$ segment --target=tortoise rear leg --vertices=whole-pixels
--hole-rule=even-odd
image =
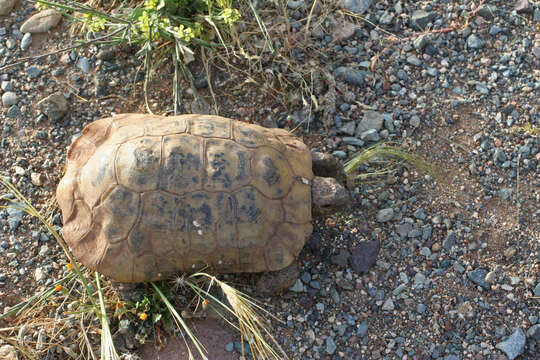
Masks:
[[[135,302],[142,300],[145,292],[145,283],[125,283],[113,281],[112,280],[111,284],[114,291],[122,301],[123,300]]]
[[[300,274],[298,265],[296,261],[293,261],[293,263],[283,269],[276,271],[263,273],[258,280],[256,284],[256,290],[258,294],[265,296],[276,295],[290,288],[294,285]]]

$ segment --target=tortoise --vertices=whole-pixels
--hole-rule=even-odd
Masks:
[[[87,125],[68,150],[66,171],[57,188],[57,200],[63,216],[63,236],[78,260],[86,266],[122,283],[137,283],[166,279],[180,272],[189,272],[208,267],[217,273],[284,271],[290,273],[292,264],[312,232],[312,204],[315,213],[329,213],[345,205],[349,199],[348,191],[331,175],[339,173],[339,162],[330,155],[311,152],[301,140],[283,129],[263,127],[212,115],[185,115],[168,117],[142,114],[123,114],[98,120]],[[279,286],[270,280],[265,286]]]

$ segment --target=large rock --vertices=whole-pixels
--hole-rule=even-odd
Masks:
[[[34,15],[24,22],[20,30],[23,33],[43,33],[48,31],[56,26],[60,22],[61,18],[61,14],[53,9],[47,9]]]
[[[0,346],[0,359],[5,360],[18,360],[18,358],[16,350],[12,345],[2,345],[4,346]]]
[[[8,15],[11,11],[17,2],[19,0],[0,0],[0,15]]]
[[[366,273],[375,264],[380,248],[380,242],[377,240],[368,241],[360,242],[351,255],[348,260],[352,270],[358,274]]]
[[[497,344],[496,348],[503,351],[509,359],[509,360],[513,360],[519,356],[524,352],[526,342],[526,338],[525,334],[521,328],[517,327],[511,335],[504,341]]]
[[[354,13],[358,14],[362,14],[368,10],[371,6],[373,4],[373,0],[344,0],[343,5],[346,9]]]
[[[39,110],[49,118],[49,121],[54,122],[59,120],[64,117],[68,110],[68,105],[67,101],[64,96],[60,93],[55,93],[40,101],[37,105]]]
[[[354,68],[346,67],[339,67],[334,70],[334,77],[339,80],[343,80],[347,83],[351,85],[358,86],[364,86],[364,80],[368,74],[366,71],[360,70]]]

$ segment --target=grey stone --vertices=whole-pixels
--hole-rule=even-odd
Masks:
[[[41,69],[37,66],[34,65],[27,68],[26,71],[27,75],[32,79],[36,78],[37,77],[41,74]]]
[[[533,17],[533,21],[536,22],[540,22],[540,8],[536,8],[534,11]]]
[[[55,93],[42,100],[37,104],[38,109],[49,118],[49,121],[54,122],[58,121],[65,116],[68,110],[68,103],[63,94],[61,93]]]
[[[442,246],[446,251],[450,251],[452,247],[456,244],[456,235],[453,231],[449,231],[446,236]]]
[[[379,24],[384,25],[388,25],[392,23],[394,16],[394,14],[393,13],[389,11],[385,11],[381,16],[379,19]]]
[[[295,283],[290,289],[290,291],[297,292],[297,293],[305,291],[304,285],[303,285],[301,280],[299,279],[297,279]]]
[[[373,4],[373,0],[346,0],[343,2],[343,6],[348,10],[354,13],[358,14],[362,14],[366,12],[371,6]]]
[[[491,19],[498,15],[498,10],[497,6],[490,4],[485,4],[479,9],[478,14],[484,18],[489,19]]]
[[[499,191],[499,195],[502,200],[507,200],[511,198],[513,190],[511,189],[513,188],[504,188]]]
[[[497,25],[495,24],[490,27],[489,34],[492,36],[494,36],[501,32],[501,28]]]
[[[11,11],[17,2],[19,0],[0,0],[0,16],[8,15]]]
[[[357,329],[356,334],[362,338],[366,335],[369,327],[366,321],[362,321],[357,327]]]
[[[415,115],[414,115],[410,118],[409,123],[410,125],[415,128],[419,126],[421,121],[419,116]]]
[[[539,341],[540,339],[540,324],[536,324],[536,325],[530,327],[527,332],[527,337],[531,338],[537,341]]]
[[[475,86],[476,90],[480,92],[480,93],[485,95],[489,94],[489,90],[486,85],[486,84],[478,82]]]
[[[393,208],[387,208],[379,210],[376,216],[376,220],[379,222],[387,222],[392,220],[394,216],[394,212]]]
[[[234,349],[234,343],[232,342],[230,342],[225,345],[225,350],[228,352],[232,352]]]
[[[424,304],[420,303],[417,306],[417,311],[419,314],[423,314],[426,310],[426,306]]]
[[[471,34],[467,39],[467,47],[473,49],[477,49],[482,47],[483,43],[483,41],[478,37],[474,34]]]
[[[76,65],[82,72],[87,73],[90,71],[90,63],[87,57],[80,57]]]
[[[411,55],[407,57],[407,63],[408,63],[414,66],[420,66],[422,65],[422,61],[417,57],[415,55]]]
[[[436,13],[431,12],[427,12],[423,10],[416,10],[412,15],[411,20],[413,27],[420,30],[423,30],[426,26],[429,23],[435,18],[436,14]]]
[[[326,340],[326,352],[331,355],[336,351],[337,347],[332,337],[328,337]]]
[[[61,19],[61,14],[53,9],[46,9],[34,15],[24,22],[20,30],[23,33],[43,33],[48,31],[59,23]]]
[[[4,91],[12,91],[13,89],[13,85],[11,81],[9,81],[4,80],[1,84],[1,89]]]
[[[374,129],[377,131],[381,130],[383,125],[384,120],[381,114],[375,111],[369,110],[365,111],[363,119],[361,120],[356,129],[356,136],[360,138],[361,134],[369,130]]]
[[[22,114],[18,106],[16,105],[14,105],[10,107],[7,112],[6,115],[8,118],[16,119],[21,117],[22,115]]]
[[[364,81],[367,76],[367,72],[365,71],[352,68],[348,67],[339,67],[334,70],[334,76],[336,79],[343,80],[347,83],[351,85],[358,86],[364,86]]]
[[[477,269],[471,271],[467,273],[468,278],[474,283],[478,285],[487,290],[491,289],[490,288],[489,282],[488,284],[485,279],[488,272],[487,270],[483,269]]]
[[[7,211],[8,213],[8,220],[7,218],[9,229],[11,232],[15,232],[18,227],[19,226],[23,216],[25,213],[23,209],[21,208],[13,206],[14,207],[8,207]]]
[[[349,121],[339,129],[339,132],[345,134],[352,136],[356,133],[355,132],[356,125],[354,121]]]
[[[338,254],[332,256],[331,258],[331,262],[336,265],[343,267],[347,265],[349,257],[350,257],[350,252],[345,249],[340,249],[338,253]]]
[[[418,209],[414,211],[413,216],[418,219],[421,220],[425,220],[426,218],[426,217],[425,213],[424,208],[418,208]]]
[[[360,135],[360,139],[364,141],[371,142],[376,142],[380,140],[380,136],[377,131],[376,129],[371,129],[364,132]]]
[[[18,99],[17,95],[13,92],[8,92],[10,91],[6,92],[2,95],[2,102],[4,107],[9,107],[18,103]]]
[[[383,304],[381,309],[384,311],[391,311],[395,309],[395,306],[391,298],[388,298]]]
[[[521,328],[517,327],[509,337],[504,341],[497,344],[496,348],[504,352],[509,359],[509,360],[513,360],[519,356],[524,352],[526,342],[526,338],[525,334]]]
[[[534,295],[538,297],[540,297],[540,283],[539,281],[533,290]]]
[[[359,274],[368,272],[371,267],[375,264],[378,253],[380,249],[380,244],[378,240],[373,240],[371,241],[364,241],[359,243],[353,251],[349,259],[349,263],[353,271]]]
[[[21,45],[20,45],[22,50],[24,51],[24,50],[28,49],[32,42],[32,37],[30,33],[26,33],[23,37],[22,42],[21,40]]]
[[[361,140],[355,137],[343,137],[342,140],[343,143],[349,145],[358,146],[360,147],[364,145],[364,141]]]
[[[518,13],[531,13],[533,12],[533,8],[529,1],[530,0],[517,0],[514,6],[514,10]]]
[[[423,35],[419,36],[413,40],[413,45],[416,50],[420,52],[424,50],[424,49],[428,44],[429,43],[428,36],[426,35]]]
[[[540,59],[540,47],[533,47],[532,50],[532,52],[537,59]]]

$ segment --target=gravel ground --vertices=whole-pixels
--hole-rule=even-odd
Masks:
[[[255,64],[265,70],[248,83],[240,59],[227,66],[216,60],[211,66],[213,97],[202,74],[194,80],[203,100],[194,98],[188,90],[183,93],[184,112],[211,112],[251,122],[293,129],[315,148],[345,159],[366,146],[385,140],[398,142],[438,165],[438,177],[403,168],[377,182],[350,186],[355,203],[341,214],[317,221],[314,233],[300,256],[301,278],[284,296],[266,299],[273,312],[284,323],[275,325],[276,334],[291,359],[537,359],[540,352],[540,100],[540,7],[532,1],[488,1],[478,10],[478,1],[398,1],[346,0],[323,19],[324,11],[333,1],[317,2],[309,30],[309,43],[304,42],[306,19],[312,8],[312,1],[289,1],[290,33],[286,42],[283,18],[264,18],[280,52]],[[52,215],[56,226],[62,225],[51,200],[62,170],[67,145],[86,123],[115,112],[145,112],[139,89],[143,75],[134,56],[91,48],[55,55],[0,71],[2,102],[1,114],[0,169],[39,209]],[[0,211],[0,310],[23,299],[61,276],[64,259],[58,245],[29,218],[16,211]],[[45,34],[25,35],[19,31],[24,20],[37,11],[25,0],[6,17],[0,17],[0,67],[15,60],[69,45],[64,24]],[[173,105],[164,83],[172,76],[166,71],[153,76],[151,107],[169,114]],[[298,88],[284,86],[279,75],[292,72],[278,54],[285,55],[302,69],[308,68],[312,86]],[[317,100],[317,106],[302,106],[305,93]],[[405,40],[395,42],[383,41],[391,33]],[[469,26],[455,30],[447,29],[464,23],[471,13]],[[227,344],[225,350],[235,352],[235,344]],[[194,62],[195,74],[203,66]]]

